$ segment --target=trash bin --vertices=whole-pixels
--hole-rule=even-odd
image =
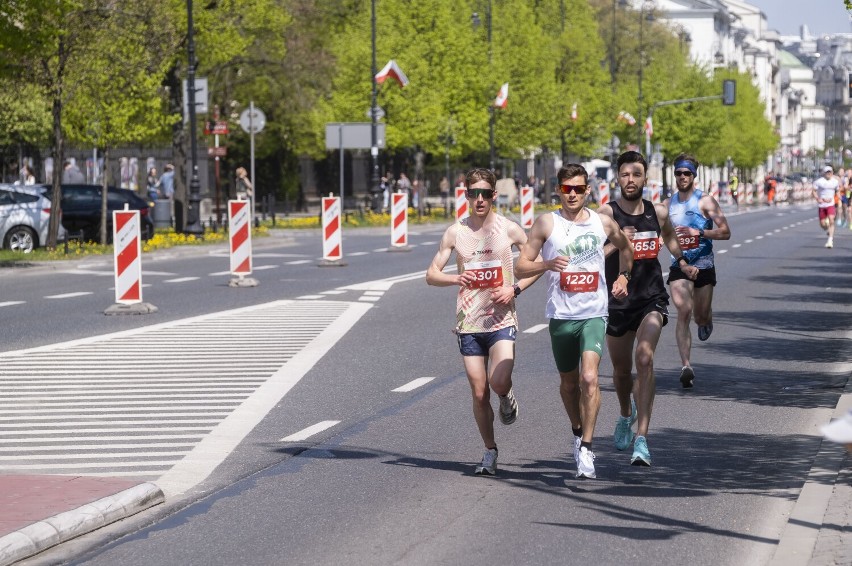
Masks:
[[[155,228],[167,228],[171,226],[172,212],[172,201],[169,199],[159,199],[155,201],[155,205],[153,211],[153,222]]]

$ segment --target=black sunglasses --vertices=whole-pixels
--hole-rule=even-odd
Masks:
[[[466,195],[468,199],[475,200],[481,196],[484,200],[489,200],[494,198],[495,190],[490,188],[467,188],[466,191]]]
[[[560,192],[563,194],[568,194],[572,193],[577,194],[581,194],[585,192],[587,188],[587,185],[576,185],[560,184]]]
[[[676,177],[680,176],[684,176],[691,177],[694,175],[691,171],[687,170],[681,170],[679,171],[675,171],[674,174]]]

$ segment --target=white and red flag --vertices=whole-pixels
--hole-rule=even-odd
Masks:
[[[636,119],[629,113],[624,111],[620,111],[617,118],[618,121],[624,122],[633,127],[636,123]]]
[[[405,87],[409,82],[409,80],[405,74],[398,65],[395,60],[390,60],[379,73],[375,75],[376,83],[381,84],[388,78],[393,78],[399,83],[401,87]]]
[[[652,117],[648,116],[645,122],[644,127],[646,134],[649,138],[653,136],[653,132]]]
[[[577,103],[575,101],[572,106],[571,115],[571,117],[570,115],[572,121],[577,121],[578,117],[577,107]]]
[[[509,83],[507,82],[502,85],[494,101],[493,106],[500,108],[506,108],[508,99]]]

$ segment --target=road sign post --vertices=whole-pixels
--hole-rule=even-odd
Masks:
[[[240,125],[245,132],[250,134],[250,180],[254,187],[254,196],[257,196],[257,181],[255,177],[255,142],[254,138],[255,134],[260,132],[264,129],[266,119],[265,114],[261,110],[254,107],[253,101],[251,101],[249,109],[243,111],[240,116]],[[254,207],[255,197],[249,198],[250,203],[251,217],[254,218]]]

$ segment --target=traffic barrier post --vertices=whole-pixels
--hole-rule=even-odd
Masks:
[[[340,197],[334,197],[330,195],[327,197],[323,197],[321,202],[322,210],[323,257],[319,265],[323,267],[336,266],[344,266],[347,264],[342,261],[342,255],[341,202]]]
[[[126,203],[125,210],[113,212],[114,275],[115,287],[115,304],[105,310],[105,314],[147,314],[158,311],[156,307],[142,301],[140,216],[138,210],[130,210]]]
[[[230,267],[231,274],[235,276],[229,282],[229,287],[253,287],[259,284],[255,278],[246,277],[252,273],[252,247],[250,217],[251,200],[228,200],[228,221],[229,233]]]
[[[529,229],[532,227],[534,220],[534,192],[533,187],[525,186],[520,189],[521,225],[524,229]]]
[[[408,243],[408,194],[401,192],[391,194],[391,245],[388,251],[410,251],[411,249]]]
[[[468,202],[466,195],[466,189],[463,185],[455,188],[455,197],[456,221],[460,221],[469,216]]]

